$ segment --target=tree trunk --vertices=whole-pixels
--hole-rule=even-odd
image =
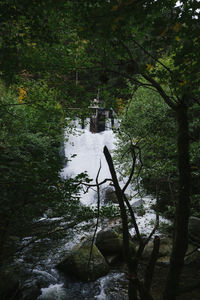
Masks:
[[[178,158],[179,180],[179,193],[178,200],[176,204],[173,244],[173,247],[171,255],[169,272],[168,273],[167,280],[165,288],[163,295],[163,300],[174,300],[176,297],[178,291],[181,272],[184,265],[184,259],[188,244],[188,223],[190,211],[190,175],[189,152],[189,137],[188,118],[187,114],[188,108],[182,101],[178,106],[176,112],[177,116],[178,130]]]
[[[112,177],[115,190],[119,204],[121,216],[122,223],[123,237],[123,252],[124,258],[128,266],[129,264],[129,234],[128,223],[128,219],[125,206],[124,203],[123,194],[119,184],[115,170],[113,163],[112,158],[106,146],[104,148],[104,154],[109,167],[110,172]]]

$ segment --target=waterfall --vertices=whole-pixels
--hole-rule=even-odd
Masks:
[[[48,300],[52,299],[59,300],[90,300],[94,299],[101,300],[127,300],[127,279],[124,273],[119,270],[111,270],[107,275],[100,278],[94,282],[87,283],[79,281],[74,281],[69,278],[64,278],[54,267],[58,261],[60,250],[65,252],[70,250],[81,238],[85,231],[77,227],[78,230],[75,230],[74,237],[64,237],[64,244],[56,245],[57,253],[53,257],[50,250],[42,265],[40,260],[32,272],[33,283],[35,276],[39,276],[41,291],[41,295],[38,296],[37,300]],[[90,132],[90,128],[89,120],[87,120],[86,128],[82,130],[81,122],[75,119],[74,124],[77,130],[70,134],[66,131],[65,154],[68,160],[67,164],[62,170],[61,175],[63,178],[74,177],[78,174],[86,171],[94,183],[101,163],[101,169],[99,178],[99,182],[107,178],[111,178],[108,166],[103,153],[104,145],[111,151],[114,150],[116,139],[114,132],[111,129],[109,120],[106,120],[106,130],[99,133],[94,133]],[[149,224],[151,220],[155,220],[155,213],[149,207],[149,203],[150,197],[140,198],[132,197],[131,204],[136,206],[142,202],[145,209],[145,215],[141,216],[137,216],[137,221],[141,232],[148,234],[152,229],[152,225]],[[91,189],[87,194],[82,193],[80,200],[83,205],[96,205],[96,191]],[[37,222],[53,221],[45,216]],[[87,234],[93,232],[93,225],[91,229],[87,229]],[[130,233],[134,235],[134,229],[130,229]],[[130,187],[129,194],[133,192]]]
[[[87,171],[89,178],[94,180],[90,183],[94,183],[101,163],[101,169],[99,177],[99,183],[106,178],[111,178],[107,164],[104,156],[103,151],[105,145],[110,151],[114,149],[115,140],[115,136],[112,130],[107,127],[107,130],[99,133],[93,133],[89,131],[88,126],[84,129],[78,129],[76,135],[70,135],[65,145],[65,156],[68,158],[73,157],[67,164],[67,166],[63,169],[62,174],[63,178],[69,177],[73,177],[79,174],[79,173]],[[88,205],[94,204],[94,200],[95,192],[91,190],[90,193],[82,194],[81,201],[83,204]]]

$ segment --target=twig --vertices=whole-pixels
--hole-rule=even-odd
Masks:
[[[135,168],[136,159],[136,155],[134,147],[131,142],[130,150],[132,155],[132,166],[130,174],[128,179],[125,185],[122,190],[123,192],[123,194],[129,185],[134,174]]]
[[[101,162],[100,160],[100,165],[99,169],[97,173],[96,179],[97,195],[97,220],[94,233],[93,236],[91,245],[89,258],[87,267],[88,271],[89,274],[89,266],[91,261],[93,248],[95,238],[98,227],[99,222],[100,210],[100,183],[99,185],[98,180],[101,168]]]
[[[133,39],[132,41],[141,49],[142,49],[145,54],[146,54],[161,65],[171,74],[173,74],[172,70],[170,69],[159,60],[148,52],[145,48],[140,45],[137,41]]]
[[[88,188],[92,187],[96,187],[97,185],[97,184],[90,184],[83,182],[79,183],[82,184],[85,186],[90,187]],[[103,184],[108,181],[112,181],[112,179],[108,179],[108,178],[102,181],[103,182],[98,183],[98,185],[99,186]]]

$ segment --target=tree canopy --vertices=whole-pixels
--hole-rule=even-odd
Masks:
[[[126,135],[131,138],[132,146],[140,146],[142,150],[142,157],[145,161],[142,176],[143,182],[157,181],[158,177],[169,177],[175,185],[176,195],[174,205],[174,239],[170,267],[163,300],[175,299],[188,242],[188,223],[191,205],[191,195],[197,197],[200,189],[196,188],[199,177],[198,165],[200,160],[197,152],[199,141],[200,43],[200,24],[199,20],[200,6],[198,0],[179,1],[165,0],[150,1],[142,0],[114,0],[60,1],[44,0],[40,1],[4,0],[0,2],[0,90],[1,94],[0,101],[0,167],[2,175],[0,182],[2,188],[1,199],[1,240],[6,246],[1,249],[4,257],[11,234],[19,235],[34,218],[40,216],[47,207],[51,206],[60,212],[61,207],[71,203],[70,199],[77,198],[80,182],[86,175],[82,174],[76,179],[63,181],[60,177],[60,172],[63,162],[59,154],[63,141],[63,127],[70,128],[70,123],[65,119],[77,116],[85,117],[88,113],[88,103],[99,94],[102,105],[114,108],[122,117],[121,137],[122,145],[120,151],[128,146]]]

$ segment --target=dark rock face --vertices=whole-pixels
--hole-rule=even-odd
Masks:
[[[189,220],[188,231],[189,229],[189,235],[192,241],[199,246],[200,246],[200,218],[195,217],[191,216]]]
[[[109,267],[106,262],[103,256],[95,245],[93,245],[92,253],[90,263],[88,268],[88,262],[90,257],[91,245],[91,241],[85,241],[75,246],[71,251],[56,267],[68,275],[72,275],[77,278],[83,281],[94,281],[100,277],[106,275],[109,271]]]

